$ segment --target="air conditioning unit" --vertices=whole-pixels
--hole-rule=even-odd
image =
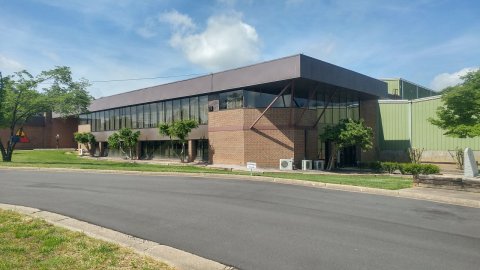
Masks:
[[[280,159],[280,167],[279,165],[280,170],[293,170],[293,159]]]
[[[325,162],[324,160],[315,160],[313,164],[314,166],[313,165],[314,170],[324,170]]]
[[[302,170],[312,170],[312,160],[302,160]]]

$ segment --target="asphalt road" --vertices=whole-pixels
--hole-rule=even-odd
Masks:
[[[188,177],[117,175],[85,173],[55,173],[0,170],[0,202],[34,207],[65,215],[183,250],[241,269],[289,270],[298,269],[480,269],[480,209],[470,208],[415,200],[269,183]]]

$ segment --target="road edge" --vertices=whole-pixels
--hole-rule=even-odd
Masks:
[[[245,181],[266,182],[325,189],[352,192],[387,196],[412,199],[462,206],[476,208],[480,208],[480,201],[467,199],[449,197],[432,194],[425,194],[417,193],[409,189],[392,190],[355,186],[317,182],[310,181],[289,179],[260,176],[236,175],[228,174],[202,173],[165,172],[124,171],[108,170],[83,169],[65,168],[22,167],[0,167],[0,170],[46,171],[47,172],[71,172],[94,173],[110,174],[133,175],[166,176],[179,176],[197,178],[204,178],[206,177],[223,180],[238,180]]]
[[[6,204],[0,203],[0,209],[14,211],[32,217],[42,219],[49,223],[72,231],[81,232],[92,238],[98,239],[119,245],[131,249],[138,254],[147,256],[165,263],[174,268],[180,270],[235,270],[236,268],[229,266],[177,249],[144,239],[139,238],[103,227],[82,221],[63,215],[34,208],[16,205]]]

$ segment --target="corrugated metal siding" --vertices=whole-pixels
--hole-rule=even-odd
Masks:
[[[437,108],[442,105],[440,98],[433,98],[435,99],[417,100],[412,102],[412,145],[416,148],[423,148],[426,150],[453,150],[457,148],[464,148],[468,147],[476,150],[480,150],[480,138],[476,138],[464,139],[448,137],[443,135],[444,131],[433,125],[427,119],[431,117],[435,118]]]
[[[379,146],[381,150],[406,150],[409,146],[409,102],[402,102],[392,103],[379,101],[379,108],[378,129],[377,133]]]

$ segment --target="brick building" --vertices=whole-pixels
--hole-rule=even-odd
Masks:
[[[279,160],[292,158],[297,167],[303,159],[315,160],[324,159],[328,154],[328,143],[321,141],[318,136],[326,125],[333,124],[344,118],[364,119],[369,126],[376,129],[376,115],[379,98],[387,96],[387,83],[301,54],[199,77],[124,93],[98,99],[91,104],[90,113],[80,116],[79,131],[91,131],[99,142],[101,155],[116,155],[115,151],[108,149],[107,138],[118,129],[126,127],[142,131],[137,153],[140,158],[146,159],[159,158],[173,158],[180,146],[176,144],[172,146],[166,137],[159,136],[157,124],[182,119],[196,119],[201,125],[189,135],[189,160],[203,160],[213,163],[243,165],[250,161],[254,162],[263,167],[278,167]],[[373,159],[373,153],[361,153],[356,149],[346,149],[341,155],[341,161],[346,164]]]
[[[73,134],[77,131],[79,122],[78,118],[63,118],[57,117],[51,113],[46,113],[46,114],[33,117],[24,125],[23,130],[24,133],[28,139],[28,142],[21,142],[17,143],[15,149],[24,150],[38,149],[57,148],[57,134],[58,136],[58,148],[77,148],[77,144],[74,140]],[[8,128],[0,129],[0,137],[3,142],[7,142],[10,138],[10,131]]]

